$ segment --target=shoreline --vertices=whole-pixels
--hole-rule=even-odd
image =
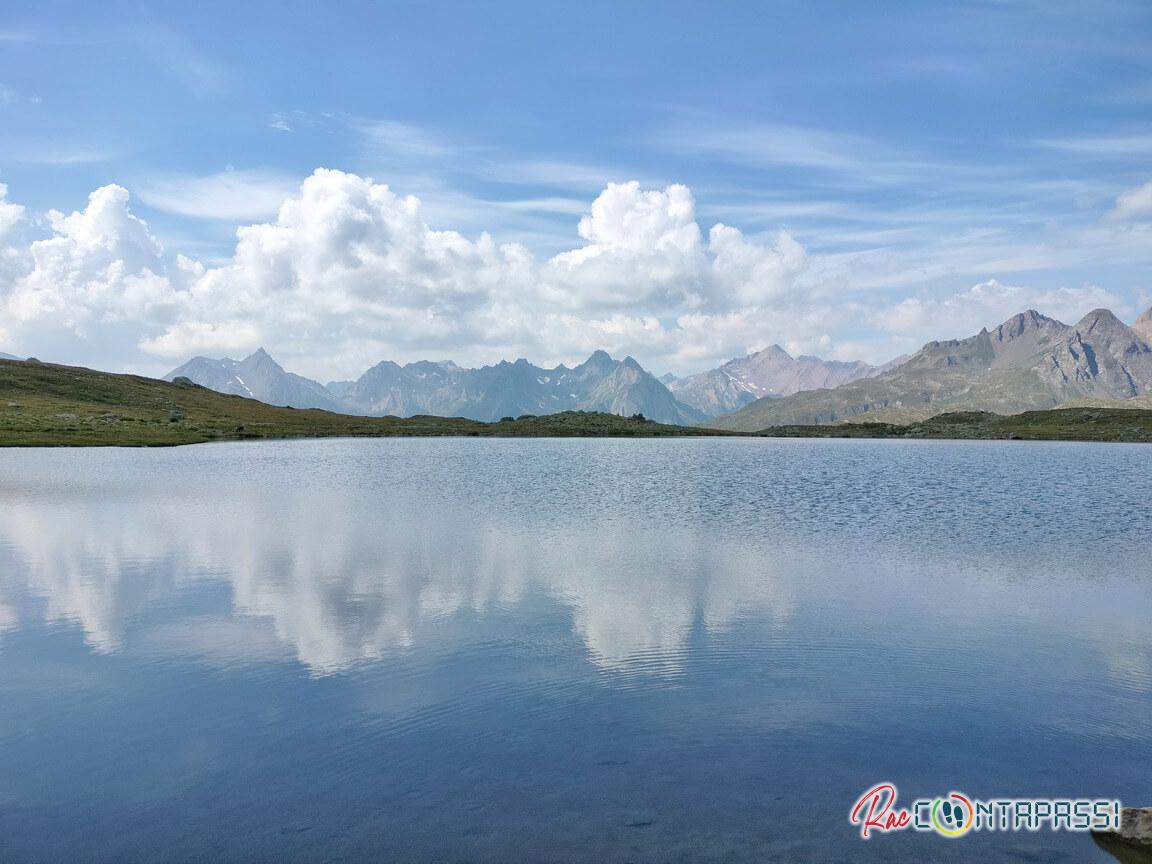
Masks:
[[[907,424],[873,423],[845,423],[825,425],[791,425],[766,428],[755,434],[778,438],[850,438],[888,440],[981,440],[1004,441],[1054,441],[1116,443],[1152,443],[1152,410],[1117,408],[1057,408],[1010,415],[1003,415],[980,411],[948,412],[925,420]]]

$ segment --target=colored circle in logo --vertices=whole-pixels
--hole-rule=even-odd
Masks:
[[[974,809],[970,800],[965,796],[956,792],[950,792],[948,799],[937,799],[933,804],[931,810],[931,822],[936,831],[941,835],[952,838],[961,836],[970,830],[974,821]]]

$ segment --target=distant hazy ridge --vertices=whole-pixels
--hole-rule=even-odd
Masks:
[[[270,404],[306,408],[312,407],[352,414],[405,417],[425,414],[473,419],[488,422],[527,414],[544,415],[569,410],[597,411],[626,416],[641,414],[658,422],[693,425],[710,416],[677,400],[665,386],[630,357],[618,362],[602,351],[594,352],[585,362],[574,367],[540,368],[523,359],[475,369],[462,368],[451,362],[416,362],[401,366],[388,360],[371,368],[355,381],[333,382],[329,386],[286,372],[263,349],[241,361],[198,357],[167,374],[166,381],[182,377],[219,392],[250,397]]]

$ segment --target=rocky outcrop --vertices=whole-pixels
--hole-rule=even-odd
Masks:
[[[1093,832],[1093,837],[1097,844],[1123,864],[1152,864],[1152,808],[1124,808],[1121,817],[1121,826],[1119,832]]]

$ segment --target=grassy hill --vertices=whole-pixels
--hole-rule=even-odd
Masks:
[[[607,414],[575,411],[539,417],[528,416],[491,423],[431,416],[370,418],[271,406],[254,400],[217,393],[184,380],[170,383],[143,377],[105,373],[82,368],[32,362],[0,361],[0,446],[81,446],[85,445],[162,446],[225,440],[331,437],[432,436],[643,437],[725,434],[709,430],[667,425]]]
[[[334,437],[428,436],[639,437],[734,434],[714,430],[667,425],[609,414],[573,411],[537,417],[528,416],[491,423],[433,416],[372,418],[272,406],[247,398],[221,394],[180,379],[175,384],[142,377],[105,373],[82,368],[30,362],[0,361],[0,446],[163,446],[226,440]],[[950,413],[908,424],[872,423],[774,426],[754,434],[787,437],[828,437],[1152,441],[1152,411],[1123,408],[1070,408],[1005,415],[983,412]]]
[[[1152,442],[1152,410],[1123,408],[1062,408],[1005,415],[979,411],[947,413],[922,421],[906,424],[874,423],[843,423],[831,425],[790,425],[770,427],[757,433],[764,436],[781,437],[946,439],[1061,440],[1116,442]]]

